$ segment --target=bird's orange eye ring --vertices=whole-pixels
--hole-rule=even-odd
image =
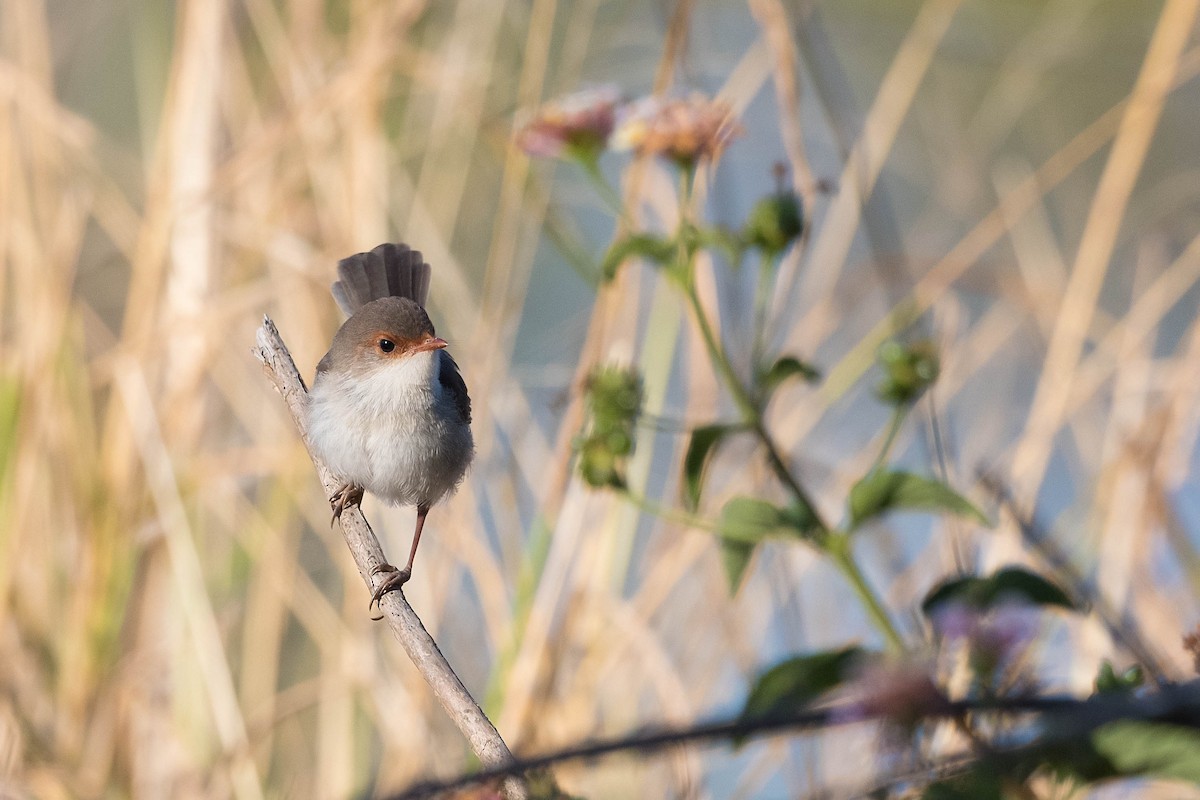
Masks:
[[[378,342],[378,346],[381,351],[385,353],[390,353],[394,351],[396,346],[395,342],[386,338],[381,338]]]

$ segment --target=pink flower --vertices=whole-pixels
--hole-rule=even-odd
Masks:
[[[693,95],[686,99],[644,98],[625,108],[613,137],[612,144],[614,148],[665,157],[682,164],[694,164],[701,160],[718,158],[725,145],[741,134],[742,128],[733,117],[732,111],[727,103],[717,100],[710,100],[700,95]]]
[[[906,728],[912,728],[926,716],[945,712],[949,701],[935,683],[929,665],[912,661],[877,662],[864,667],[858,676],[844,687],[848,703],[841,708],[837,716],[844,722],[881,718]]]
[[[1037,635],[1040,627],[1040,609],[1021,602],[1005,602],[985,612],[963,603],[953,602],[940,607],[933,615],[932,622],[935,635],[947,642],[959,640],[965,643],[971,664],[979,678],[990,679],[999,670],[1017,661]]]
[[[973,636],[979,627],[982,615],[977,609],[962,602],[948,602],[937,607],[933,613],[931,619],[934,634],[939,638],[950,641],[962,639],[968,639]]]
[[[621,92],[615,86],[607,85],[577,92],[547,103],[530,115],[515,135],[519,147],[532,157],[558,157],[564,154],[598,154],[604,147],[614,127]]]
[[[1020,603],[1005,603],[993,609],[984,619],[984,623],[976,637],[976,646],[997,654],[1006,659],[1018,657],[1037,636],[1040,628],[1040,609]]]

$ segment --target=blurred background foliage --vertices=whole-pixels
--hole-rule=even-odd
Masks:
[[[299,440],[248,350],[263,312],[275,319],[307,376],[340,322],[327,291],[337,259],[393,238],[411,242],[436,268],[430,310],[464,370],[476,404],[479,459],[464,489],[431,521],[420,570],[405,592],[515,751],[532,752],[596,735],[737,712],[758,669],[792,652],[880,641],[837,574],[802,546],[767,543],[730,599],[714,537],[679,522],[660,522],[570,476],[571,443],[582,423],[582,375],[603,359],[640,364],[646,409],[697,426],[728,412],[696,331],[651,268],[634,266],[603,287],[597,266],[615,231],[580,172],[531,161],[511,144],[514,114],[577,86],[613,81],[631,94],[699,89],[729,100],[747,131],[697,186],[709,219],[736,224],[773,185],[772,164],[784,160],[811,220],[809,240],[782,264],[768,347],[803,354],[826,379],[782,387],[768,422],[829,515],[872,459],[889,413],[875,398],[874,353],[897,315],[916,313],[941,354],[940,377],[892,452],[899,463],[940,476],[988,510],[995,526],[906,516],[859,535],[857,554],[913,644],[923,640],[919,600],[943,576],[1024,562],[1085,585],[1148,644],[1168,678],[1194,672],[1180,641],[1200,611],[1196,442],[1200,395],[1200,166],[1195,3],[1182,0],[925,0],[921,2],[451,2],[212,0],[4,0],[0,15],[0,773],[4,794],[19,797],[337,797],[396,789],[423,775],[452,775],[471,764],[464,746],[394,642],[367,618],[365,596]],[[776,737],[742,747],[680,748],[657,760],[616,759],[558,770],[563,787],[591,797],[785,797],[826,785],[855,787],[879,765],[869,732],[847,729],[814,742]],[[1044,689],[1087,694],[1103,659],[1130,664],[1095,614],[1047,625],[1037,674]],[[749,352],[753,270],[703,262],[699,289],[735,358]],[[642,432],[624,479],[646,497],[677,498],[684,436],[663,425]],[[644,225],[670,227],[676,208],[669,170],[607,159],[600,163]],[[711,467],[704,513],[736,494],[772,492],[768,469],[734,444]],[[987,470],[1050,535],[1032,544],[979,480]],[[411,513],[366,502],[390,553],[405,546]]]

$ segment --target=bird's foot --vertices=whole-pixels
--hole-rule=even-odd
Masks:
[[[376,588],[372,595],[368,610],[375,608],[380,608],[380,616],[371,618],[375,620],[382,619],[382,610],[379,604],[383,595],[401,588],[411,578],[411,569],[407,567],[401,570],[390,564],[384,563],[374,568],[371,574],[388,573],[388,577]]]
[[[332,510],[331,527],[335,521],[339,520],[341,515],[346,508],[359,505],[363,496],[363,488],[352,484],[345,484],[329,499]]]

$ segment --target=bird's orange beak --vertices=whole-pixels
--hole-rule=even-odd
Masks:
[[[420,343],[414,350],[418,352],[431,351],[447,348],[448,344],[447,341],[439,337],[432,337]]]

